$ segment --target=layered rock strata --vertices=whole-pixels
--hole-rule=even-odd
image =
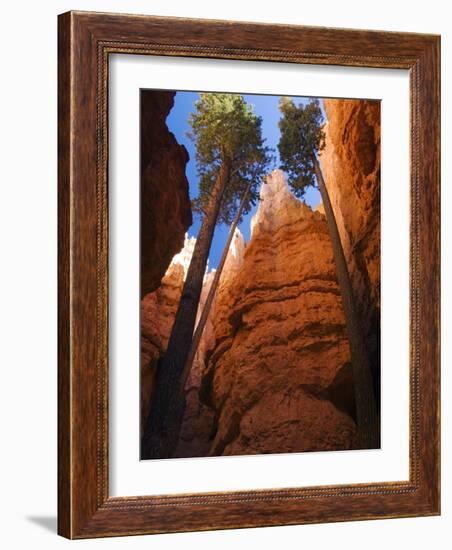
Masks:
[[[329,123],[325,126],[326,140],[325,148],[320,157],[320,162],[336,219],[349,269],[353,287],[355,300],[362,325],[374,377],[377,398],[379,397],[380,377],[380,127],[380,101],[346,100],[323,100]]]
[[[274,171],[262,186],[259,207],[252,224],[252,236],[245,250],[243,243],[225,268],[217,296],[213,320],[215,344],[209,355],[201,389],[201,400],[216,411],[211,436],[210,455],[222,455],[348,449],[357,446],[357,432],[353,419],[354,409],[349,348],[327,225],[323,214],[314,211],[290,194],[282,171]]]
[[[141,379],[140,383],[141,403],[141,428],[143,426],[149,410],[149,405],[152,393],[155,372],[158,360],[165,352],[181,295],[184,281],[191,258],[196,239],[185,236],[184,248],[172,260],[157,290],[146,295],[141,301],[141,362]]]
[[[349,348],[330,239],[322,206],[314,212],[290,193],[281,171],[274,171],[262,186],[259,207],[253,220],[251,240],[246,247],[242,235],[237,231],[223,271],[216,297],[185,389],[187,406],[176,456],[199,456],[353,449],[358,446]],[[378,101],[325,100],[325,108],[329,121],[326,127],[326,146],[320,160],[339,228],[378,389],[379,381],[380,275],[380,111]],[[146,289],[153,289],[142,299],[142,419],[147,415],[156,363],[165,351],[195,240],[186,238],[184,249],[171,260],[183,243],[183,232],[189,221],[185,197],[170,203],[162,194],[158,209],[152,201],[148,203],[150,236],[165,222],[168,235],[161,234],[162,243],[151,243],[158,268],[148,261]],[[162,169],[168,181],[178,179],[182,169],[180,154]],[[199,307],[204,305],[213,274],[207,273]]]
[[[209,450],[210,442],[210,435],[214,413],[210,407],[200,401],[199,396],[205,366],[206,356],[209,351],[215,344],[212,321],[213,304],[210,314],[206,322],[197,352],[194,358],[190,373],[185,385],[185,412],[180,435],[179,444],[174,455],[176,457],[206,456]],[[214,275],[214,270],[206,273],[200,299],[196,323],[198,322],[210,289]]]
[[[195,238],[186,236],[183,249],[174,256],[168,269],[161,282],[160,286],[155,292],[147,294],[141,301],[141,423],[142,430],[149,411],[150,400],[152,396],[154,378],[158,361],[165,353],[171,332],[194,247],[196,242]],[[193,456],[193,453],[202,453],[208,439],[209,427],[213,412],[199,401],[199,390],[204,369],[206,352],[214,345],[214,337],[211,316],[209,316],[188,378],[185,387],[186,401],[187,405],[181,435],[181,442],[176,456]],[[214,270],[206,272],[198,310],[198,319],[204,306],[214,274]]]

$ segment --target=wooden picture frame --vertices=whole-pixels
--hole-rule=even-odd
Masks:
[[[58,189],[59,226],[58,261],[59,314],[58,319],[58,533],[68,538],[80,538],[401,517],[436,515],[440,513],[439,335],[440,173],[440,37],[431,35],[322,28],[81,12],[69,12],[59,16]],[[108,101],[109,55],[115,53],[269,61],[291,63],[408,69],[410,74],[411,142],[410,227],[410,448],[408,481],[263,490],[134,497],[109,497],[108,483]]]

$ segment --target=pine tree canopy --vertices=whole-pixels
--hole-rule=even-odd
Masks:
[[[281,162],[281,169],[287,173],[289,185],[296,196],[302,198],[308,186],[316,186],[316,181],[313,160],[313,155],[321,151],[324,147],[325,136],[322,128],[323,117],[319,101],[315,98],[305,105],[299,103],[297,107],[290,98],[282,97],[279,106],[282,116],[279,123],[281,134],[278,146]]]
[[[217,223],[230,224],[236,213],[243,194],[251,181],[251,188],[242,215],[247,214],[258,199],[258,189],[264,175],[268,172],[272,157],[269,148],[265,146],[261,128],[262,119],[253,112],[252,106],[246,103],[241,95],[224,93],[200,93],[200,98],[195,104],[195,112],[191,113],[189,120],[192,132],[188,135],[196,144],[196,157],[199,180],[199,195],[193,202],[194,210],[202,213],[208,204],[212,190],[221,166],[225,162],[230,163],[230,177],[224,192]]]

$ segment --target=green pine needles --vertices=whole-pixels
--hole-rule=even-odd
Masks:
[[[189,121],[192,130],[188,135],[196,144],[196,158],[199,181],[199,196],[193,200],[193,211],[203,214],[208,204],[221,166],[226,162],[230,164],[230,174],[228,183],[225,188],[217,223],[231,224],[238,209],[242,197],[250,182],[251,186],[247,202],[244,206],[242,216],[247,214],[258,199],[259,188],[263,177],[268,172],[273,161],[270,148],[266,147],[262,135],[262,119],[254,113],[251,105],[247,104],[241,95],[225,93],[200,93],[200,98],[195,104],[195,112],[191,113]]]
[[[282,116],[279,123],[281,137],[278,146],[281,162],[281,168],[287,173],[289,185],[297,198],[303,198],[308,186],[317,187],[317,182],[315,174],[313,155],[321,151],[325,144],[325,135],[322,129],[324,120],[318,99],[312,99],[305,105],[300,103],[297,107],[289,97],[281,97],[279,105]]]

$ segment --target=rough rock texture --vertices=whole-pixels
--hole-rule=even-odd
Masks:
[[[220,312],[216,305],[217,301],[215,297],[211,308],[193,364],[190,376],[185,387],[186,403],[186,409],[179,444],[175,456],[179,457],[202,456],[208,455],[212,442],[212,433],[215,417],[214,409],[199,398],[206,373],[206,364],[211,353],[215,346],[216,338],[213,318],[218,327],[218,321],[224,313],[228,311],[226,307]],[[223,296],[228,292],[228,283],[236,273],[242,262],[245,243],[241,232],[236,229],[220,279],[217,294],[222,288]],[[198,319],[204,306],[214,275],[214,271],[206,273],[198,311]]]
[[[153,384],[157,362],[166,349],[175,316],[182,291],[183,284],[196,240],[186,236],[183,250],[175,256],[162,280],[159,288],[154,292],[147,294],[141,301],[141,383],[140,387],[141,399],[141,425],[142,429],[149,410],[150,399],[152,394]]]
[[[185,232],[192,223],[192,219],[188,181],[185,175],[185,169],[189,156],[184,146],[179,144],[174,136],[168,129],[165,121],[174,103],[175,92],[145,90],[141,91],[141,297],[158,288],[172,258],[183,246]]]
[[[155,292],[147,294],[141,301],[141,423],[142,430],[149,411],[150,400],[152,395],[154,378],[158,360],[164,353],[166,349],[182,292],[184,282],[191,259],[196,239],[186,235],[183,249],[174,256],[160,286]],[[206,454],[209,434],[214,412],[199,401],[199,389],[207,351],[214,345],[214,337],[211,316],[209,316],[185,387],[186,399],[186,412],[181,432],[181,441],[175,456],[192,456],[202,454]],[[215,271],[211,271],[206,273],[199,305],[198,318],[204,306]]]
[[[362,323],[374,375],[377,397],[379,397],[380,378],[380,101],[340,100],[324,100],[328,123],[325,128],[326,136],[326,146],[320,157],[321,166],[332,204],[350,272],[355,298]]]
[[[354,409],[349,347],[326,222],[322,213],[314,212],[291,194],[281,171],[274,171],[261,188],[261,201],[252,225],[252,236],[247,248],[238,238],[235,254],[230,254],[217,295],[214,320],[215,345],[209,354],[201,389],[201,400],[216,411],[211,437],[210,455],[219,455],[348,449],[357,447],[357,432],[353,419]]]
[[[185,388],[186,407],[183,422],[181,429],[179,444],[174,455],[176,457],[183,457],[204,456],[208,454],[214,411],[199,400],[200,388],[205,367],[205,359],[209,349],[214,346],[215,341],[212,322],[213,304],[206,322],[201,340],[199,344]],[[206,273],[200,299],[196,323],[197,323],[205,304],[214,275],[214,270]]]
[[[322,204],[314,212],[289,192],[282,172],[274,170],[261,189],[261,202],[252,223],[251,239],[246,247],[241,233],[237,231],[226,262],[217,293],[185,390],[187,407],[176,457],[352,449],[358,446],[349,348],[330,240]],[[379,387],[380,271],[380,110],[378,102],[345,100],[325,100],[325,107],[329,120],[326,130],[326,146],[320,160],[339,228],[376,380],[377,392]],[[147,275],[148,287],[154,290],[142,299],[142,420],[148,413],[156,362],[165,351],[195,240],[186,238],[183,251],[171,258],[182,247],[184,230],[188,222],[185,199],[170,201],[171,192],[162,184],[157,208],[152,193],[148,193],[150,237],[157,231],[163,242],[147,244],[154,250],[148,257]],[[181,156],[177,155],[166,165],[162,159],[163,180],[174,183],[181,168]],[[201,298],[202,309],[213,275],[207,273]],[[165,222],[167,234],[161,231]]]

